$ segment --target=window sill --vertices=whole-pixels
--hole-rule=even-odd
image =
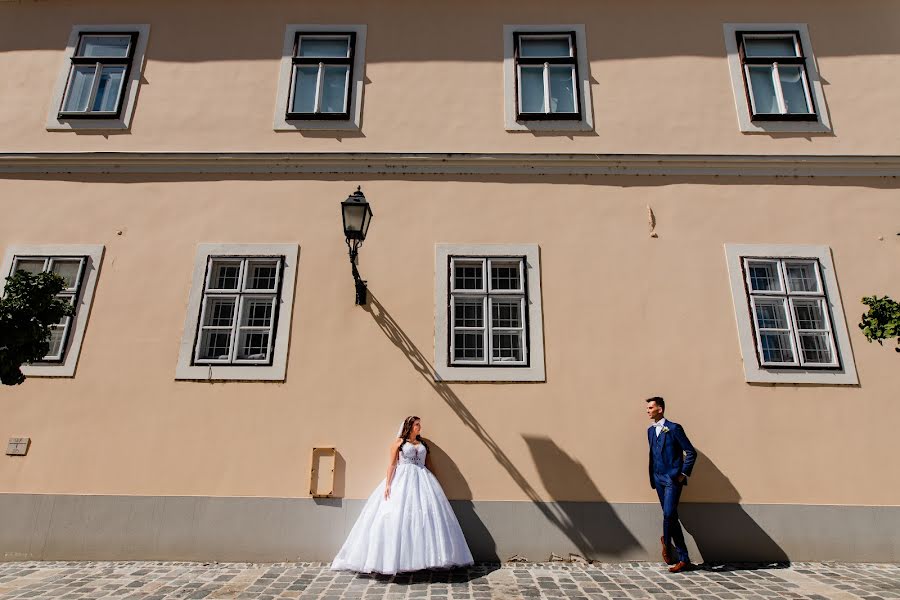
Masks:
[[[754,365],[752,369],[745,369],[745,382],[751,383],[798,384],[841,385],[858,385],[858,379],[855,372],[849,372],[843,369],[832,369],[825,371],[817,369],[760,367]]]
[[[286,365],[268,366],[242,366],[204,365],[189,365],[185,366],[179,365],[176,370],[175,380],[204,381],[274,381],[283,382],[285,379]]]
[[[129,126],[121,116],[116,118],[102,117],[78,117],[60,116],[47,123],[46,130],[49,131],[125,131],[129,129]]]
[[[444,365],[435,367],[435,381],[460,382],[545,382],[546,378],[543,366],[539,367],[534,366],[526,367],[453,367]]]
[[[819,121],[799,120],[742,120],[740,124],[741,132],[749,134],[758,133],[809,133],[828,134],[832,133],[831,128]]]
[[[534,120],[518,120],[513,123],[507,124],[506,131],[511,132],[526,132],[530,131],[543,132],[570,132],[574,131],[583,132],[593,131],[593,125],[583,119],[536,119]]]
[[[301,131],[305,130],[312,131],[349,131],[360,132],[360,127],[358,123],[349,119],[345,120],[329,119],[283,119],[276,123],[274,127],[274,131],[278,132]]]

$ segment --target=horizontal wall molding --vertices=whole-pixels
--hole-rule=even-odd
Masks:
[[[362,510],[365,500],[249,497],[61,495],[0,493],[0,560],[75,560],[312,561],[330,561],[339,549]],[[900,562],[900,506],[858,506],[682,502],[679,510],[693,562],[760,562],[809,561]],[[551,552],[565,557],[572,551],[591,559],[606,561],[658,560],[662,518],[658,503],[556,502],[451,500],[452,504],[476,561],[503,561],[516,554],[534,561],[548,560]]]
[[[859,155],[722,155],[678,154],[546,154],[524,153],[374,153],[170,152],[65,152],[11,153],[0,153],[0,174],[121,174],[191,173],[196,174],[321,174],[456,175],[596,175],[778,177],[900,177],[900,155],[867,156]]]

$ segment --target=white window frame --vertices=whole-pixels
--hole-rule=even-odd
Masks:
[[[278,244],[198,244],[191,287],[176,371],[176,380],[203,380],[285,381],[287,356],[292,317],[296,271],[299,253],[299,245],[295,243]],[[277,307],[277,321],[273,310],[272,332],[269,337],[270,351],[270,360],[232,360],[239,341],[237,337],[242,303],[241,298],[257,297],[264,293],[267,297],[272,295],[271,291],[243,289],[244,267],[239,274],[238,292],[223,290],[211,290],[206,287],[208,277],[212,277],[210,258],[260,260],[282,259],[280,275],[280,295],[274,294],[275,301],[280,303]],[[229,361],[196,360],[197,352],[200,343],[202,324],[200,320],[207,298],[212,296],[237,297]]]
[[[439,381],[501,382],[542,382],[546,380],[545,372],[539,248],[537,244],[436,244],[435,249],[435,378]],[[490,298],[503,296],[504,292],[493,292],[488,296],[490,273],[487,263],[493,259],[512,259],[524,257],[520,279],[524,287],[518,291],[510,291],[510,297],[523,297],[523,362],[506,361],[490,364],[488,358],[492,355],[490,329]],[[453,361],[452,336],[449,329],[453,323],[453,298],[467,296],[484,298],[485,360],[480,362]],[[481,260],[485,262],[483,291],[462,291],[452,289],[452,266],[455,261],[472,262]]]
[[[214,365],[269,364],[273,358],[272,350],[275,337],[275,327],[278,320],[280,289],[283,261],[280,256],[266,258],[251,256],[222,257],[209,256],[199,319],[192,363],[196,365]],[[205,325],[203,321],[208,307],[215,298],[233,301],[232,324],[226,328],[231,332],[231,338],[229,356],[223,359],[208,359],[200,356],[204,332],[210,330],[221,330],[227,327]],[[243,330],[259,330],[269,333],[265,359],[238,358],[237,354]],[[268,290],[257,290],[246,287],[248,272],[255,263],[268,263],[274,261],[276,266],[275,288]],[[241,324],[246,304],[258,300],[266,300],[271,304],[272,310],[269,326],[246,326]],[[219,262],[238,262],[238,275],[235,289],[219,289],[211,287],[215,264]]]
[[[452,367],[477,366],[510,367],[527,366],[529,360],[528,343],[527,294],[525,258],[518,256],[496,257],[451,255],[449,259],[449,326],[452,331],[449,335],[449,362]],[[455,358],[455,332],[469,330],[481,332],[484,340],[484,352],[482,360],[460,359]],[[494,332],[503,333],[513,332],[519,334],[522,351],[522,361],[495,359],[493,355],[493,336]],[[491,270],[495,262],[500,263],[515,263],[518,267],[520,288],[512,290],[494,290],[491,281]],[[493,307],[496,302],[510,302],[517,301],[520,313],[521,325],[516,328],[493,327]],[[482,307],[482,328],[456,327],[456,300],[461,300],[472,304],[480,303]],[[478,289],[456,288],[454,274],[457,263],[468,264],[477,264],[482,273],[482,287]]]
[[[365,75],[365,54],[367,25],[328,25],[292,24],[286,26],[284,41],[279,69],[279,75],[275,106],[273,127],[275,131],[300,131],[304,130],[335,131],[359,131],[361,127],[361,120]],[[349,119],[287,119],[287,113],[293,90],[293,61],[294,45],[297,34],[302,32],[311,34],[322,33],[334,34],[343,33],[355,33],[353,61],[348,91],[350,95],[348,107]]]
[[[723,26],[728,65],[738,120],[739,130],[744,133],[831,133],[832,129],[824,93],[807,25],[802,23],[725,23]],[[752,120],[752,108],[748,100],[748,87],[745,87],[745,72],[740,58],[737,32],[765,34],[771,32],[782,33],[786,31],[797,32],[805,63],[805,73],[807,86],[810,96],[811,108],[815,110],[816,120],[778,121]]]
[[[121,25],[76,25],[72,28],[65,51],[63,64],[58,74],[53,90],[45,128],[49,131],[87,131],[126,130],[130,128],[137,96],[146,60],[146,50],[150,28],[150,24],[125,24]],[[71,60],[75,53],[82,34],[127,33],[133,32],[137,34],[127,81],[124,82],[121,90],[122,104],[118,118],[98,118],[94,119],[81,117],[70,118],[64,115],[60,115],[72,64]]]
[[[585,26],[581,24],[562,24],[558,25],[503,25],[504,57],[503,68],[505,129],[510,132],[529,131],[565,132],[570,131],[590,131],[594,130],[593,109],[591,97],[590,66],[586,46]],[[580,103],[581,119],[556,119],[518,120],[517,66],[516,61],[515,34],[558,34],[575,32],[576,76],[580,96],[577,101]]]
[[[517,32],[514,36],[516,44],[517,61],[516,65],[517,87],[517,120],[529,120],[522,106],[523,102],[522,85],[523,80],[522,73],[523,68],[533,68],[539,65],[520,62],[524,59],[520,55],[523,41],[533,39],[565,39],[569,49],[568,62],[563,65],[571,68],[573,88],[572,93],[573,106],[577,109],[573,112],[569,113],[560,112],[556,113],[551,112],[550,76],[551,64],[545,57],[542,67],[542,80],[543,84],[542,109],[538,114],[543,118],[548,118],[552,115],[560,115],[559,120],[563,120],[567,114],[571,120],[581,119],[580,92],[577,58],[577,49],[575,41],[576,34],[572,32],[544,33],[521,33]]]
[[[26,377],[74,377],[85,333],[104,250],[104,245],[76,245],[15,245],[7,247],[0,271],[3,279],[1,286],[5,284],[5,277],[11,274],[15,258],[85,258],[85,263],[81,270],[81,280],[77,286],[79,288],[75,297],[75,315],[70,319],[62,350],[62,360],[57,362],[41,362],[22,366],[21,370]]]
[[[742,356],[746,381],[752,383],[768,383],[850,385],[858,385],[858,378],[834,269],[831,253],[829,246],[782,244],[767,245],[757,244],[724,244],[737,326],[740,350]],[[805,298],[823,298],[825,317],[830,328],[835,360],[832,365],[804,365],[796,338],[791,298]],[[762,359],[762,351],[757,333],[754,310],[756,299],[767,298],[784,299],[795,362],[766,364]],[[785,279],[781,272],[781,265],[792,262],[817,262],[821,293],[786,293]],[[782,292],[750,294],[749,273],[744,264],[748,261],[777,261]]]

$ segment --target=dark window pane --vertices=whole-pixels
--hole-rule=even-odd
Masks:
[[[522,361],[522,352],[519,334],[510,334],[502,333],[492,335],[492,340],[493,346],[492,351],[493,359],[497,360],[518,361]]]
[[[204,331],[201,344],[200,357],[208,360],[229,358],[231,337],[231,331]]]
[[[484,356],[484,337],[482,333],[456,333],[454,339],[454,358],[458,360],[483,360]]]
[[[518,264],[511,264],[503,265],[493,264],[491,271],[491,284],[493,290],[515,290],[520,288],[519,268]]]
[[[455,267],[454,279],[455,279],[454,285],[455,289],[474,290],[483,289],[483,277],[481,264],[464,264],[457,263]]]

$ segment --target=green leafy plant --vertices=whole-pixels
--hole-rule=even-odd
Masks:
[[[68,302],[55,296],[66,287],[64,279],[59,275],[47,272],[34,274],[19,270],[7,278],[3,296],[0,300],[0,383],[7,385],[19,385],[26,379],[21,370],[22,364],[38,361],[49,352],[51,331],[50,326],[59,322],[63,317],[74,315],[74,307]]]
[[[863,297],[862,301],[869,309],[862,317],[859,327],[869,342],[876,341],[883,346],[883,340],[897,338],[898,347],[894,350],[900,353],[900,304],[887,296],[880,298],[876,296]]]

